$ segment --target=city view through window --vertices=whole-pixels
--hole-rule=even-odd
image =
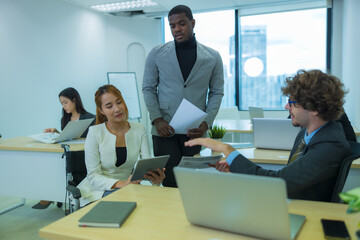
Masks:
[[[221,107],[232,107],[236,105],[236,90],[239,94],[239,110],[248,110],[248,106],[261,107],[267,110],[283,110],[287,100],[281,93],[281,88],[287,76],[292,76],[300,69],[319,69],[325,72],[326,60],[326,8],[316,9],[239,17],[239,53],[241,57],[238,67],[235,63],[235,10],[193,14],[196,21],[194,31],[199,42],[218,51],[222,57],[224,68],[224,95]],[[173,40],[167,18],[164,18],[165,43]],[[239,68],[239,90],[235,86],[235,67]]]

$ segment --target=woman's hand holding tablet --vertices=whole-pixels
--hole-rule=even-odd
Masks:
[[[161,183],[165,176],[164,172],[164,168],[170,156],[166,155],[167,156],[162,156],[146,159],[139,159],[136,164],[131,178],[130,181],[139,180],[150,180],[152,183],[157,184]]]

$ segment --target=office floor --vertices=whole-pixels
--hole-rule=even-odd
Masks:
[[[25,205],[15,209],[9,212],[0,215],[0,240],[23,240],[21,239],[31,240],[40,239],[38,234],[38,230],[43,227],[63,217],[64,217],[64,210],[57,207],[53,204],[46,209],[42,210],[37,210],[30,208],[40,200],[26,199]],[[10,206],[21,202],[21,198],[16,198],[6,197],[0,196],[0,210],[4,209]]]

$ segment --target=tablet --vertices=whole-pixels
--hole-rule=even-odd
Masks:
[[[139,159],[136,164],[134,168],[132,176],[131,181],[140,180],[148,180],[144,178],[144,175],[148,175],[148,171],[156,171],[157,168],[163,169],[165,166],[170,156],[171,155],[164,155],[166,156],[161,156],[152,158],[144,159]]]

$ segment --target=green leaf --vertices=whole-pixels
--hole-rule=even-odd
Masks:
[[[220,125],[213,125],[211,129],[208,130],[208,131],[210,138],[223,138],[225,134],[227,131],[225,127]]]

